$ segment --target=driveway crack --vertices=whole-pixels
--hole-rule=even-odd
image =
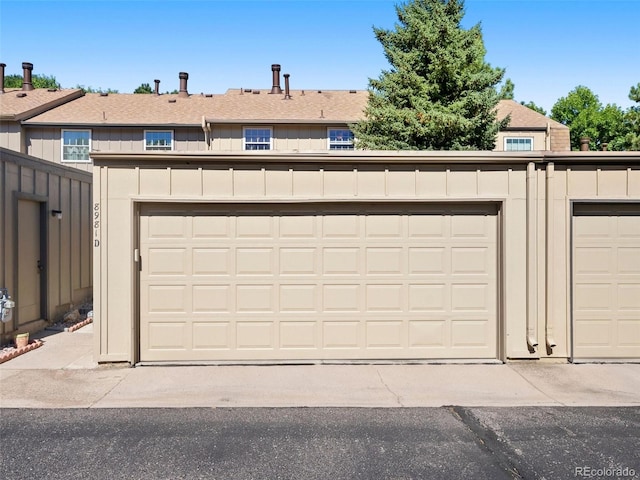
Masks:
[[[376,372],[382,384],[390,394],[394,396],[397,403],[400,407],[406,406],[402,403],[400,395],[394,392],[384,380],[378,368],[376,368]]]
[[[479,420],[473,413],[471,409],[458,406],[447,407],[454,417],[466,426],[468,430],[472,433],[480,449],[486,452],[496,461],[498,466],[513,479],[542,480],[546,479],[538,473],[535,468],[523,459],[510,444],[507,439],[503,438],[498,434]]]

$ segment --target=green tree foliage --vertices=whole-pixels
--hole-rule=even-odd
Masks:
[[[546,116],[547,114],[546,110],[543,108],[537,105],[532,101],[527,102],[521,101],[521,105],[525,106],[541,114]]]
[[[54,76],[34,74],[32,77],[32,84],[34,88],[58,89],[62,88]],[[4,88],[22,88],[23,82],[23,75],[12,74],[10,75],[6,75],[4,79]]]
[[[624,122],[627,132],[624,138],[624,146],[626,150],[640,151],[640,81],[636,86],[632,86],[629,95],[629,99],[637,103],[625,112],[624,118]]]
[[[116,90],[110,88],[104,89],[101,87],[96,88],[89,86],[80,85],[76,85],[75,89],[81,89],[85,93],[120,93]]]
[[[499,95],[500,99],[508,99],[513,100],[514,98],[514,92],[515,86],[513,82],[510,78],[507,78],[501,88],[499,92]]]
[[[364,114],[365,118],[351,127],[357,139],[357,148],[396,150],[444,150],[473,149],[490,150],[494,148],[497,131],[509,121],[497,122],[496,109],[499,98],[496,87],[504,75],[504,70],[492,67],[483,59],[486,53],[479,24],[466,31],[461,26],[464,10],[464,0],[412,0],[403,5],[396,6],[398,21],[394,30],[374,29],[375,36],[382,45],[392,69],[383,71],[378,79],[369,79],[369,99]]]
[[[597,96],[591,90],[584,86],[578,86],[565,97],[560,98],[553,106],[551,112],[551,118],[570,127],[571,148],[578,151],[580,145],[580,138],[585,137],[590,138],[589,150],[601,150],[606,143],[609,150],[620,150],[624,148],[624,139],[626,131],[623,112],[617,105],[608,105],[603,107]]]
[[[134,94],[151,94],[154,92],[153,91],[151,87],[148,83],[143,83],[133,91]]]

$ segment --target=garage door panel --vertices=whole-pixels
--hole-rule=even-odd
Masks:
[[[593,359],[640,358],[640,280],[640,204],[607,204],[589,205],[575,205],[573,225],[573,356],[577,359]]]
[[[237,205],[181,206],[182,210],[156,205],[144,206],[140,219],[141,275],[141,361],[350,359],[495,358],[497,342],[497,220],[495,206],[472,210],[458,206],[331,204],[315,206],[278,205],[246,206]],[[153,333],[157,338],[162,324],[180,324],[185,331],[171,340],[151,347],[149,336]],[[155,220],[174,215],[181,217],[178,222]],[[165,223],[171,230],[166,237],[157,227]],[[149,223],[156,223],[154,236],[146,235]],[[455,215],[466,216],[457,228]],[[178,339],[185,343],[178,349]]]

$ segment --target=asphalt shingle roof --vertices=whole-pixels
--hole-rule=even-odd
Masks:
[[[211,123],[349,123],[361,119],[368,99],[368,92],[364,90],[291,90],[290,99],[286,99],[284,94],[269,94],[270,90],[231,89],[223,94],[198,94],[182,97],[177,94],[107,94],[91,93],[25,120],[25,124],[104,126],[200,126],[204,118]],[[548,123],[554,128],[568,128],[512,100],[501,100],[497,107],[498,119],[511,115],[510,129],[546,128]],[[21,100],[23,104],[45,98],[49,95],[62,97],[62,92],[48,92],[44,90],[33,90],[23,99],[18,99],[13,93],[2,95],[2,115],[5,115],[5,98],[8,112],[17,111]]]
[[[20,89],[5,89],[4,93],[0,94],[0,119],[7,120],[20,121],[74,99],[82,96],[82,90],[78,89],[51,90],[45,89],[36,89],[28,91],[24,91]]]

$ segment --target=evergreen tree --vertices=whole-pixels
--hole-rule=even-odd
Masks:
[[[394,31],[374,28],[375,36],[382,45],[392,69],[382,72],[378,79],[369,79],[369,99],[363,120],[351,126],[357,140],[357,148],[403,150],[447,150],[470,149],[490,150],[494,148],[498,130],[508,123],[508,119],[498,123],[495,110],[500,97],[496,88],[504,74],[504,70],[492,67],[483,59],[486,53],[479,24],[466,31],[461,26],[464,10],[464,0],[412,0],[395,8],[398,20]]]
[[[632,86],[630,90],[629,97],[632,101],[636,102],[636,104],[627,110],[624,115],[624,122],[628,133],[625,135],[625,149],[627,150],[640,151],[640,81],[636,86]]]
[[[134,94],[152,94],[153,90],[152,89],[148,83],[143,83],[133,91]]]

